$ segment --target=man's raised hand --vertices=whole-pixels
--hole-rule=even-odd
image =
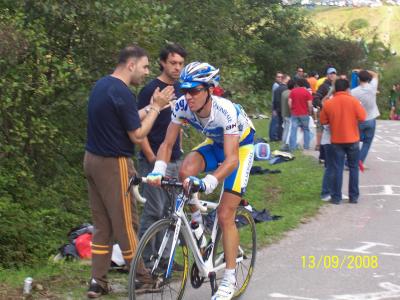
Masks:
[[[153,105],[156,105],[160,110],[167,106],[169,106],[169,102],[175,98],[174,90],[174,86],[167,86],[167,87],[160,91],[159,87],[156,88],[154,92],[152,97]]]

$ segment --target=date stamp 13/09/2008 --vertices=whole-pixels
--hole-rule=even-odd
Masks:
[[[301,263],[303,269],[377,269],[379,266],[378,260],[378,256],[374,255],[346,255],[342,256],[334,255],[322,255],[318,256],[311,255],[307,256],[301,256]]]

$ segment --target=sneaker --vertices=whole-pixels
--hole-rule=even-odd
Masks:
[[[232,299],[235,293],[236,289],[236,284],[231,282],[228,280],[224,278],[223,278],[220,284],[216,293],[212,296],[211,300],[228,300]]]
[[[153,293],[157,293],[161,291],[161,288],[164,284],[162,275],[154,278],[153,279],[149,272],[148,274],[138,274],[135,280],[135,290],[137,294]]]
[[[336,200],[332,199],[331,198],[330,203],[337,205],[339,205],[341,201],[340,200]]]
[[[87,293],[87,297],[90,298],[98,298],[109,293],[109,289],[107,288],[102,287],[101,285],[97,283],[95,279],[91,279],[89,288]]]
[[[324,201],[330,201],[331,200],[331,196],[329,194],[327,195],[321,196],[321,200]]]
[[[144,287],[146,288],[153,287],[154,283],[154,280],[148,270],[142,274],[140,274],[138,273],[135,279],[135,287],[136,289]]]
[[[349,196],[344,194],[342,194],[342,200],[349,200]]]

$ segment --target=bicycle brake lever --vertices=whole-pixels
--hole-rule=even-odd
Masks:
[[[134,176],[130,177],[128,184],[128,186],[127,190],[125,194],[126,198],[128,196],[129,192],[133,185],[138,185],[142,182],[142,178],[140,177],[135,176],[137,175],[132,175]]]

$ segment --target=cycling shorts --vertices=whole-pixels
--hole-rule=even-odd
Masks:
[[[247,144],[239,147],[239,165],[229,176],[225,178],[224,183],[224,191],[225,191],[241,196],[244,194],[247,186],[251,168],[253,163],[254,153],[254,144]],[[198,152],[202,156],[205,163],[205,172],[208,172],[216,170],[219,164],[225,160],[224,149],[216,144],[210,139],[207,138],[205,141],[192,150]]]

